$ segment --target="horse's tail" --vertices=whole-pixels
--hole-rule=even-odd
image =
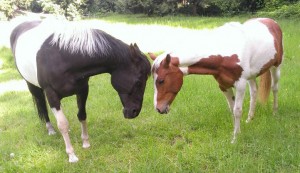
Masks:
[[[49,122],[50,120],[49,119],[47,107],[47,103],[46,100],[45,95],[42,89],[37,87],[32,84],[28,82],[27,83],[28,87],[30,92],[31,92],[34,104],[35,104],[39,117],[42,121],[43,121]]]
[[[260,82],[258,91],[259,95],[259,101],[264,104],[266,103],[270,94],[271,86],[271,74],[270,70],[268,70],[260,76]]]

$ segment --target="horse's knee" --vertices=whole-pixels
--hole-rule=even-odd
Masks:
[[[58,125],[57,123],[58,129],[59,129],[61,133],[68,133],[69,128],[69,124],[67,120],[61,120],[63,121],[58,121]]]
[[[234,107],[234,117],[239,118],[241,117],[242,113],[242,107]]]
[[[85,121],[87,117],[86,113],[84,112],[79,111],[77,115],[79,121],[82,122],[80,121]]]

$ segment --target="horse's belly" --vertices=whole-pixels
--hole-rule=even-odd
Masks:
[[[31,83],[36,86],[40,87],[38,80],[37,73],[37,68],[36,57],[37,53],[46,39],[50,36],[51,33],[44,31],[38,27],[33,29],[32,29],[24,33],[18,38],[15,50],[15,53],[16,65],[20,73],[26,81],[30,82]]]

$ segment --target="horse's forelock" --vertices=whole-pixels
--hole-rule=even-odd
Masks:
[[[170,52],[166,52],[158,56],[157,57],[153,62],[152,69],[151,70],[153,74],[154,72],[154,71],[160,67],[162,61],[166,58],[167,54],[170,54]]]
[[[137,68],[139,72],[137,73],[140,73],[142,75],[150,76],[151,72],[151,65],[145,54],[138,49],[138,50],[136,49],[137,53],[136,51],[136,57],[133,57],[137,59],[138,60],[133,62],[135,63],[133,63]]]

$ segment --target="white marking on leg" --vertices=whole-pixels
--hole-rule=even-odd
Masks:
[[[81,121],[81,126],[82,132],[81,136],[83,143],[83,148],[89,148],[90,146],[88,133],[87,128],[87,122],[85,121]]]
[[[68,154],[69,158],[69,162],[73,163],[78,161],[78,159],[75,154],[74,151],[74,150],[70,141],[69,132],[68,134],[69,126],[68,122],[61,108],[58,110],[55,108],[51,108],[51,109],[55,116],[57,121],[57,125],[63,137],[65,143],[66,149],[66,153]]]
[[[276,67],[278,68],[271,69],[272,82],[272,86],[270,87],[272,87],[273,95],[273,113],[276,113],[278,109],[278,95],[277,97],[278,89],[278,82],[280,78],[280,67]]]
[[[254,79],[250,79],[248,82],[250,89],[250,106],[247,121],[246,119],[246,123],[248,123],[253,119],[255,111],[256,103],[257,93],[257,89],[256,80]]]
[[[234,112],[233,110],[234,116],[234,127],[233,138],[231,142],[231,143],[235,143],[236,139],[238,133],[240,133],[240,120],[242,113],[242,108],[244,96],[246,85],[246,80],[242,79],[240,79],[236,86],[236,98],[234,108]]]
[[[56,133],[53,126],[52,126],[51,122],[46,122],[46,127],[48,131],[48,135],[52,135],[56,134]]]

